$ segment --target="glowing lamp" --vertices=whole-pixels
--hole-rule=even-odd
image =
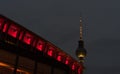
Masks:
[[[78,50],[76,53],[77,57],[80,58],[85,58],[86,54],[83,52]]]

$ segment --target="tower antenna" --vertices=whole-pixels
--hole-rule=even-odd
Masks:
[[[80,40],[83,40],[83,28],[82,21],[82,17],[80,15]]]

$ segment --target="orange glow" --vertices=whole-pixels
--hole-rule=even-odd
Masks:
[[[11,66],[8,65],[0,62],[0,66],[9,67]]]
[[[14,70],[14,68],[7,64],[0,62],[0,66],[3,67],[5,67],[11,70]],[[26,74],[31,74],[23,70],[17,69],[17,73],[18,72]]]
[[[85,54],[81,52],[82,53],[79,53],[78,57],[81,58],[79,57],[84,58],[85,56]]]

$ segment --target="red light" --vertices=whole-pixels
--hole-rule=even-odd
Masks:
[[[8,24],[7,22],[4,26],[3,31],[4,32],[6,32]]]
[[[61,61],[61,57],[60,54],[57,58],[58,61]]]
[[[0,18],[0,29],[2,29],[2,24],[3,26],[4,19]]]
[[[41,51],[43,50],[43,42],[41,41],[40,40],[37,44],[36,48]]]
[[[78,70],[78,74],[82,74],[82,67],[79,67]]]
[[[75,64],[72,65],[72,70],[75,70]]]
[[[31,35],[28,33],[26,33],[23,40],[25,43],[30,44],[32,40],[32,35]]]
[[[47,54],[50,56],[52,56],[53,52],[52,50],[49,50]]]
[[[67,60],[66,58],[65,64],[69,64],[68,58]]]
[[[16,38],[16,37],[18,33],[18,28],[16,26],[12,25],[11,25],[8,31],[8,34]]]
[[[51,46],[53,45],[49,46],[48,44],[48,49],[47,53],[49,56],[53,56],[54,51],[54,47]]]

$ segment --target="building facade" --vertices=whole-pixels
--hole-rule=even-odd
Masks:
[[[60,49],[50,42],[32,32],[25,28],[13,21],[2,15],[0,15],[0,74],[36,74],[81,74],[81,73],[83,69],[82,65],[79,63],[68,54]]]

